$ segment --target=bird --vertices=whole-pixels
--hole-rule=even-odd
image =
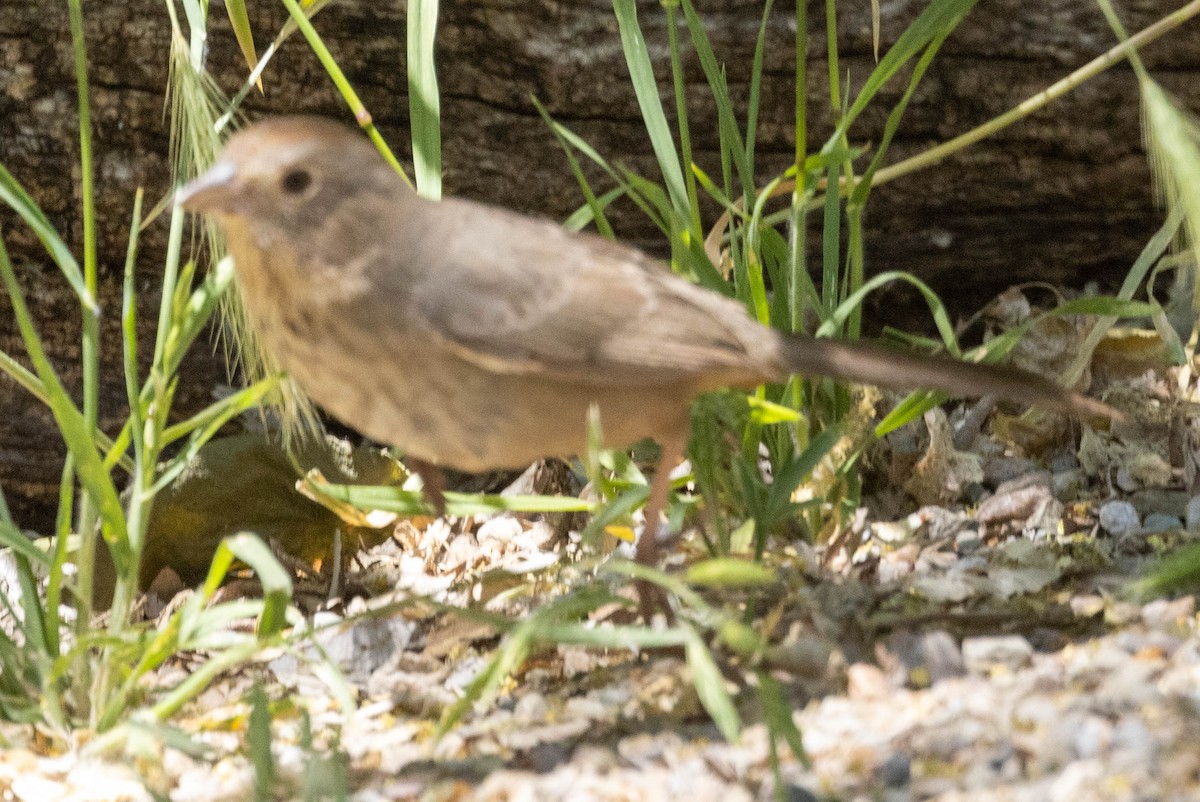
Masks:
[[[740,302],[675,275],[665,264],[639,250],[589,232],[572,232],[551,221],[464,199],[429,200],[421,197],[358,130],[330,118],[276,115],[251,124],[231,136],[212,167],[179,190],[175,201],[187,210],[212,216],[224,232],[247,317],[263,347],[320,407],[368,437],[401,449],[436,496],[443,467],[468,472],[524,467],[540,458],[584,453],[589,407],[598,409],[606,443],[624,446],[651,437],[661,445],[660,463],[651,480],[636,560],[651,566],[659,559],[656,530],[670,490],[669,471],[685,454],[692,401],[699,394],[723,388],[752,389],[799,373],[904,390],[920,388],[964,396],[990,395],[1088,416],[1113,417],[1109,407],[1041,376],[1012,367],[972,363],[869,343],[787,333],[757,323]]]

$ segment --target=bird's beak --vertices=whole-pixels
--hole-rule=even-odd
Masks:
[[[206,212],[214,212],[229,211],[235,188],[237,171],[235,165],[229,161],[218,161],[205,172],[178,190],[175,195],[175,204],[191,211]]]

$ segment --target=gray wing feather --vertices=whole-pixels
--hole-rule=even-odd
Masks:
[[[763,355],[747,353],[761,348],[761,333],[736,302],[692,285],[638,251],[592,235],[573,234],[548,221],[539,221],[468,202],[447,200],[434,216],[440,229],[437,236],[417,238],[423,247],[411,256],[419,261],[425,278],[412,284],[413,307],[430,332],[450,344],[462,357],[499,373],[549,373],[580,381],[651,383],[688,381],[703,373],[729,371],[761,373]]]

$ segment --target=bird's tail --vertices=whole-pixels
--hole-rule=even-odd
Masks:
[[[1016,367],[959,361],[947,357],[924,354],[867,342],[785,335],[781,340],[781,359],[788,372],[803,375],[832,377],[899,390],[925,389],[940,391],[957,396],[975,397],[989,395],[1024,404],[1066,411],[1082,417],[1099,417],[1118,421],[1123,415],[1104,403],[1067,389],[1047,378]]]

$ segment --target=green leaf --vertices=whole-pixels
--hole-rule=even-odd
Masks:
[[[250,707],[246,736],[249,758],[254,769],[255,781],[255,802],[267,802],[274,799],[276,768],[271,748],[271,717],[268,698],[260,684],[256,682],[247,697]]]
[[[434,56],[434,50],[438,12],[438,0],[407,0],[407,70],[411,135],[415,177],[418,191],[424,196],[435,200],[441,198],[441,179],[440,98]]]
[[[695,49],[717,109],[720,140],[722,147],[728,150],[737,169],[743,194],[747,197],[754,195],[754,178],[751,157],[738,128],[724,72],[713,51],[705,29],[690,0],[683,0],[682,7]]]
[[[112,479],[105,467],[92,438],[91,429],[59,379],[44,350],[35,329],[22,291],[16,278],[6,250],[0,237],[0,274],[6,287],[27,352],[44,387],[48,402],[62,436],[74,459],[80,480],[95,501],[103,521],[103,534],[112,551],[113,559],[119,574],[127,570],[132,559],[123,508]]]
[[[1144,599],[1159,597],[1167,593],[1184,592],[1193,592],[1200,587],[1200,544],[1191,544],[1158,561],[1146,576],[1130,587],[1135,598]]]
[[[645,40],[638,24],[635,0],[613,0],[613,7],[618,23],[624,53],[643,119],[675,212],[686,221],[690,216],[686,186],[672,134],[663,109],[653,68],[650,62]]]
[[[236,39],[250,72],[254,72],[258,62],[256,51],[246,6],[244,0],[225,0],[225,7]],[[261,78],[257,82],[258,89],[262,91]]]
[[[6,202],[32,229],[67,280],[73,291],[85,307],[94,311],[97,307],[96,302],[87,288],[81,269],[70,250],[33,199],[4,166],[0,163],[0,199]]]
[[[933,0],[905,30],[872,71],[855,100],[827,141],[826,149],[842,142],[851,124],[866,108],[886,83],[912,59],[924,50],[934,39],[947,36],[974,7],[976,0]]]
[[[743,657],[752,658],[763,651],[766,646],[766,641],[752,628],[736,620],[728,619],[719,624],[717,629],[719,638],[732,650]]]
[[[689,567],[685,574],[685,581],[690,584],[712,587],[760,587],[768,585],[775,581],[775,572],[761,563],[737,558],[721,557],[698,562]]]
[[[685,641],[685,654],[698,697],[715,724],[727,741],[734,744],[739,740],[741,723],[732,699],[727,691],[724,678],[707,646],[697,633],[691,632]]]
[[[763,426],[780,423],[792,423],[800,420],[804,417],[795,409],[752,395],[747,397],[751,415],[751,420],[755,423]]]
[[[948,351],[953,355],[958,356],[960,351],[952,322],[943,302],[928,285],[913,275],[900,271],[888,271],[874,276],[843,301],[817,331],[817,336],[833,336],[838,332],[856,308],[864,302],[867,295],[874,291],[895,280],[905,281],[915,287],[922,295],[930,309],[937,329]]]
[[[221,576],[235,557],[248,565],[255,571],[263,588],[262,611],[257,630],[259,640],[264,639],[279,633],[286,623],[286,612],[292,597],[292,582],[287,573],[266,544],[257,535],[246,531],[224,538],[214,558],[214,566],[222,565]],[[206,596],[210,596],[215,587],[211,575],[205,586]]]
[[[766,671],[756,671],[758,694],[766,725],[773,738],[785,741],[798,760],[807,768],[811,768],[811,762],[804,748],[802,735],[795,724],[791,705],[786,700],[782,685]]]
[[[0,521],[0,547],[5,547],[33,562],[48,567],[51,563],[51,559],[48,553],[17,528],[9,522]]]
[[[549,629],[566,621],[580,620],[612,598],[604,588],[585,587],[535,610],[529,617],[512,628],[488,664],[465,689],[461,699],[445,711],[438,727],[436,737],[440,738],[462,718],[471,706],[487,699],[498,689],[501,683],[523,663],[535,643],[546,640]]]
[[[768,493],[767,504],[768,523],[773,523],[791,507],[791,498],[797,487],[813,470],[820,461],[833,447],[841,436],[841,428],[836,425],[831,425],[810,441],[806,449],[776,475]]]

